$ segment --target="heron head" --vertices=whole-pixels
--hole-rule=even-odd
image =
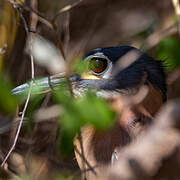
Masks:
[[[114,47],[98,48],[93,50],[86,54],[82,61],[85,65],[84,67],[85,69],[82,74],[73,74],[69,76],[69,80],[72,85],[75,94],[79,94],[83,91],[90,88],[96,90],[97,94],[101,96],[110,96],[114,93],[128,92],[133,90],[143,84],[147,85],[150,84],[152,85],[162,93],[162,98],[164,102],[166,99],[166,89],[165,76],[161,62],[156,60],[150,56],[144,53],[133,47],[129,46],[118,46]],[[43,93],[48,92],[52,90],[57,90],[60,85],[68,79],[66,73],[61,73],[51,76],[34,80],[33,83],[32,93]],[[30,86],[30,82],[21,85],[12,90],[12,94],[18,95],[27,92]]]

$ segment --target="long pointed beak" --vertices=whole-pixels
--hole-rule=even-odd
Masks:
[[[43,78],[37,79],[33,81],[32,90],[32,94],[37,94],[46,93],[52,90],[53,90],[57,89],[59,85],[63,82],[66,82],[66,74],[64,73],[60,73],[55,75]],[[15,95],[19,95],[28,93],[30,86],[31,83],[29,82],[26,83],[21,85],[15,88],[10,92]],[[78,81],[80,78],[80,76],[78,75],[73,75],[68,79],[72,82]]]

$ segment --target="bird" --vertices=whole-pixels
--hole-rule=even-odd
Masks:
[[[155,59],[146,53],[132,46],[113,46],[111,47],[106,47],[93,49],[82,58],[82,61],[87,64],[87,70],[81,74],[72,74],[69,78],[73,88],[74,94],[78,96],[83,90],[92,89],[96,89],[97,95],[106,99],[110,99],[112,107],[119,113],[120,112],[119,118],[115,124],[114,127],[104,132],[97,132],[94,127],[89,125],[82,127],[80,138],[75,138],[74,142],[75,148],[75,155],[79,166],[81,170],[85,171],[87,169],[91,169],[85,172],[86,179],[96,179],[97,174],[102,173],[106,165],[113,164],[116,158],[116,152],[122,151],[120,149],[129,144],[135,138],[136,134],[135,128],[137,124],[139,131],[152,121],[154,117],[160,108],[167,99],[166,77],[164,67],[161,61]],[[61,73],[52,76],[36,80],[33,85],[39,85],[42,92],[47,92],[50,90],[58,89],[58,85],[65,80],[66,73]],[[139,96],[142,97],[141,87],[146,87],[148,90],[146,96],[141,101],[136,103],[137,106],[129,106],[127,102],[129,99],[133,99],[140,92]],[[28,90],[30,83],[26,83],[19,86],[12,90],[12,94],[21,94]]]

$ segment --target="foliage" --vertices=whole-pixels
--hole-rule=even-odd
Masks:
[[[67,57],[77,47],[81,50],[80,55],[85,54],[89,49],[106,46],[117,44],[124,41],[133,44],[133,38],[137,40],[140,48],[146,41],[156,30],[157,24],[153,21],[138,32],[130,33],[131,38],[123,40],[128,37],[117,28],[115,32],[118,33],[118,37],[112,36],[117,41],[108,42],[112,29],[106,29],[106,14],[104,14],[103,21],[99,21],[99,15],[96,14],[98,8],[92,11],[87,11],[91,16],[96,15],[92,24],[89,17],[83,27],[80,23],[81,19],[76,18],[77,22],[73,22],[74,15],[79,14],[75,11],[78,9],[80,14],[81,8],[89,8],[88,4],[80,8],[68,9],[72,5],[64,6],[67,1],[53,1],[43,0],[37,1],[37,9],[41,18],[36,18],[28,6],[24,7],[25,0],[17,1],[21,5],[20,9],[24,15],[30,30],[33,38],[38,37],[42,36],[41,40],[31,53],[36,58],[35,77],[49,73],[52,74],[61,68],[63,64],[57,65],[64,58],[62,54],[62,49],[66,50]],[[44,145],[44,151],[39,153],[38,151],[32,152],[38,156],[44,155],[48,159],[49,154],[58,161],[64,155],[69,155],[73,150],[73,141],[75,137],[79,135],[81,128],[86,125],[92,125],[98,131],[106,131],[114,125],[116,116],[115,112],[110,106],[107,101],[96,96],[96,93],[89,90],[84,93],[83,97],[74,98],[71,92],[71,87],[68,82],[63,82],[57,91],[52,92],[54,98],[49,100],[50,104],[55,103],[63,109],[58,119],[57,132],[55,141],[52,147],[56,146],[59,153],[53,151],[48,154]],[[17,74],[13,80],[16,85],[27,80],[31,68],[27,57],[28,49],[25,42],[28,38],[21,33],[17,34],[24,31],[24,25],[13,5],[7,1],[0,3],[0,111],[3,116],[0,120],[5,121],[4,115],[8,117],[11,116],[15,120],[15,112],[18,105],[21,111],[28,94],[29,89],[25,89],[24,94],[18,96],[14,96],[10,93],[13,88],[12,83],[6,76]],[[34,118],[36,111],[41,108],[45,98],[45,89],[38,85],[39,79],[35,79],[32,91],[31,99],[25,114],[26,121],[29,126],[23,126],[19,142],[17,146],[17,151],[24,156],[25,152],[31,153],[35,143],[29,138],[29,134],[33,136],[37,130],[37,123]],[[154,49],[157,49],[156,54],[157,59],[163,60],[169,71],[173,71],[180,67],[180,39],[176,33],[161,40]],[[68,61],[69,74],[73,73],[82,74],[87,70],[87,63],[81,61],[80,57],[74,58],[74,55],[71,62]],[[8,142],[11,137],[10,131],[7,131],[8,137],[1,136],[0,140],[5,142],[0,148],[2,152],[8,152],[9,146]],[[64,174],[60,172],[55,178],[56,180],[72,179],[71,173]],[[31,174],[18,175],[12,179],[31,179]],[[89,31],[82,35],[80,29],[83,29],[87,23]],[[66,7],[61,16],[54,13],[59,11],[61,7]],[[41,61],[37,61],[38,54],[43,57]],[[119,18],[116,26],[121,27]],[[71,29],[77,24],[79,29]],[[79,37],[83,37],[79,40],[79,44],[75,43]],[[21,54],[21,58],[17,59],[17,54]],[[22,50],[15,45],[21,45]],[[0,157],[6,155],[0,152]],[[140,23],[134,21],[133,25]],[[103,8],[107,11],[107,9],[100,3]],[[60,49],[60,44],[65,47]],[[101,28],[105,28],[105,31],[101,31]],[[69,44],[65,41],[70,41],[73,40]],[[50,131],[57,131],[55,128]],[[117,8],[113,8],[113,13]],[[120,11],[118,9],[117,18]],[[50,134],[45,134],[48,138]],[[108,7],[111,8],[109,5],[114,3],[109,3]],[[92,36],[91,40],[88,34]],[[11,62],[12,59],[17,62]],[[125,22],[130,25],[129,21]],[[42,68],[44,73],[41,74]],[[84,46],[88,45],[88,48]]]
[[[177,37],[168,37],[164,39],[159,43],[159,44],[157,48],[157,58],[160,59],[164,60],[164,64],[167,66],[170,71],[172,71],[176,68],[180,67],[180,39]]]
[[[106,130],[112,126],[114,122],[115,117],[115,113],[114,112],[108,105],[106,101],[100,98],[96,97],[95,93],[91,92],[92,91],[87,91],[83,97],[75,99],[68,92],[68,88],[67,84],[59,88],[58,92],[56,93],[55,97],[60,104],[64,107],[64,112],[60,119],[61,133],[62,137],[61,142],[62,143],[60,147],[61,147],[62,152],[66,153],[72,151],[73,148],[72,143],[75,136],[76,135],[80,132],[80,128],[85,125],[92,125],[98,130]]]
[[[0,75],[0,90],[1,94],[0,99],[0,108],[1,112],[5,112],[4,113],[13,115],[15,112],[18,102],[18,101],[17,97],[13,96],[11,93],[12,87],[13,87],[8,79],[7,79],[2,75]]]

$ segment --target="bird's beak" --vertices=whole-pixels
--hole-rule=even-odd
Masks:
[[[50,92],[52,90],[56,90],[60,84],[67,81],[67,78],[65,73],[59,73],[59,74],[34,80],[33,80],[31,93],[34,94],[40,94]],[[27,83],[21,85],[15,88],[10,92],[15,95],[19,95],[28,93],[30,86],[31,82],[27,82]],[[81,77],[80,75],[71,75],[69,79],[71,83],[77,82]]]
[[[53,90],[57,90],[59,86],[63,84],[65,82],[67,82],[67,77],[66,73],[61,73],[47,77],[37,79],[33,80],[31,94],[40,94],[47,93]],[[76,74],[69,77],[69,80],[72,85],[77,88],[87,89],[88,87],[93,88],[98,88],[98,87],[101,83],[100,84],[100,79],[93,75],[87,74],[89,73],[85,73],[81,75]],[[28,82],[23,84],[15,88],[10,92],[15,95],[27,94],[29,91],[31,83],[31,81]]]

